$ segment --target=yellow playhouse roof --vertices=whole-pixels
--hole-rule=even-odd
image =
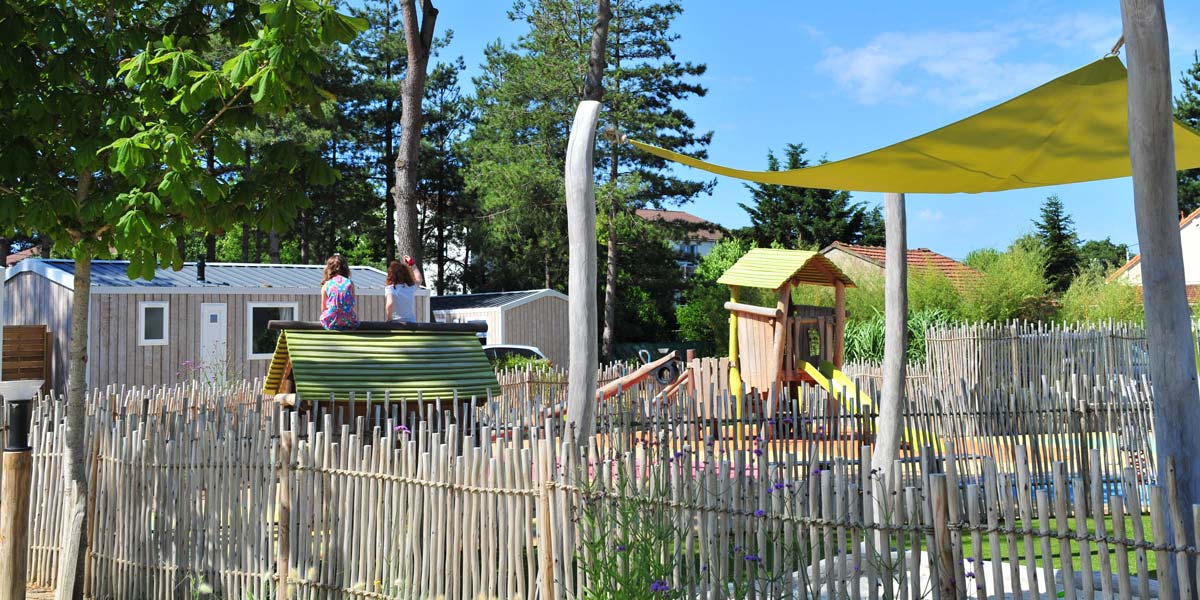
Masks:
[[[718,279],[718,283],[733,286],[755,287],[775,290],[790,281],[806,284],[832,286],[838,279],[848,287],[854,287],[853,281],[840,270],[836,264],[817,252],[811,251],[765,248],[751,249]]]
[[[840,161],[789,171],[749,171],[716,165],[632,140],[635,146],[660,157],[722,175],[769,184],[858,191],[924,193],[977,193],[1125,177],[1131,174],[1128,140],[1127,77],[1124,65],[1115,55],[1095,62],[990,109],[915,138]],[[1200,167],[1200,134],[1176,121],[1174,132],[1177,170]]]

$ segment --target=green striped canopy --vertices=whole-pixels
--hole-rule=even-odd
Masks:
[[[789,282],[816,285],[833,286],[834,282],[839,280],[848,287],[854,287],[853,281],[847,276],[830,260],[817,252],[809,251],[769,248],[753,248],[718,278],[718,283],[733,286],[753,287],[775,290]]]
[[[427,400],[472,397],[482,398],[499,392],[499,385],[494,372],[475,334],[471,332],[443,331],[355,331],[285,330],[280,333],[264,388],[264,393],[273,394],[278,390],[289,360],[291,361],[296,393],[302,399],[322,401],[331,398],[345,402],[353,391],[358,399],[364,399],[367,392],[380,401],[386,392],[392,400],[416,400],[419,394]]]

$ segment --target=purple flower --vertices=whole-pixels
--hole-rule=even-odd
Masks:
[[[967,557],[966,560],[968,563],[972,563],[974,562],[974,558],[972,557]]]
[[[665,593],[670,591],[670,587],[666,580],[655,580],[650,586],[650,591],[658,593]]]
[[[754,516],[757,517],[765,517],[766,515],[766,511],[761,509],[754,511]]]
[[[741,552],[742,548],[740,545],[735,545],[733,548],[733,552],[738,553],[736,552]]]
[[[975,578],[976,576],[974,572],[967,572],[965,575],[965,577],[970,578]]]
[[[861,571],[861,566],[857,565],[854,568],[854,572],[856,573],[860,573]]]
[[[747,562],[756,563],[761,562],[762,558],[757,555],[753,554],[747,554],[744,558]]]
[[[778,482],[774,484],[773,488],[776,490],[781,490],[785,488],[786,484],[782,482]]]
[[[615,551],[621,553],[625,552],[627,549],[626,545],[619,544],[615,546]]]
[[[394,429],[394,431],[401,433],[406,434],[410,433],[410,429],[406,426],[404,425],[397,425]]]
[[[764,451],[760,448],[755,448],[753,452],[757,456],[762,456],[763,452]]]

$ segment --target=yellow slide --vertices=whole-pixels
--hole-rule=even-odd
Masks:
[[[864,405],[874,408],[874,401],[864,392],[860,391],[851,379],[838,369],[832,369],[832,382],[815,366],[805,361],[801,361],[805,372],[823,389],[834,396],[851,415],[858,410],[858,406]],[[920,440],[926,440],[937,452],[944,452],[944,446],[937,436],[929,432],[906,428],[902,435],[902,441],[915,450],[919,449]]]

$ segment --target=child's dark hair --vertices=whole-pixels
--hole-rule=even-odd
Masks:
[[[331,255],[326,263],[323,279],[321,283],[323,285],[335,276],[340,275],[348,279],[350,278],[350,269],[347,261],[342,255],[338,254]]]
[[[416,283],[410,267],[394,260],[389,263],[386,280],[386,285],[415,285]]]

